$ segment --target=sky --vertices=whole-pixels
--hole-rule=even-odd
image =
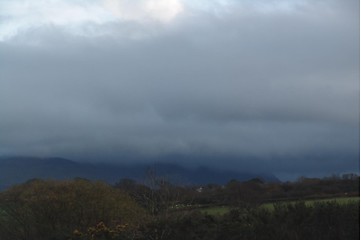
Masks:
[[[359,172],[360,134],[360,78],[359,73],[360,9],[358,0],[92,0],[0,0],[0,156],[16,155],[50,157],[59,156],[79,161],[129,163],[162,161],[175,162],[189,166],[214,166],[225,169],[270,172],[285,179],[301,176],[320,176],[334,173]]]

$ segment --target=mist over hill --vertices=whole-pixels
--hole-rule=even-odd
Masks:
[[[121,165],[117,164],[91,163],[78,162],[62,158],[47,158],[25,157],[0,157],[0,189],[5,189],[12,185],[21,183],[33,178],[52,179],[60,179],[85,178],[93,180],[100,180],[113,184],[123,178],[129,178],[141,182],[146,181],[150,173],[176,184],[187,185],[207,184],[209,183],[224,184],[232,179],[243,181],[258,177],[265,181],[276,182],[280,180],[271,173],[257,173],[244,171],[222,170],[204,166],[200,166],[196,168],[187,168],[177,164],[164,163],[160,162],[152,164],[125,164]]]

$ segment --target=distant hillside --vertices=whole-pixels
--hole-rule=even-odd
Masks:
[[[0,160],[0,189],[4,189],[12,185],[24,182],[30,179],[36,178],[51,179],[70,179],[78,177],[94,180],[101,180],[112,184],[123,178],[128,178],[143,182],[150,170],[157,176],[163,177],[169,181],[179,184],[188,185],[205,184],[212,183],[223,184],[232,179],[236,179],[242,181],[251,179],[257,177],[270,182],[278,182],[279,180],[272,174],[229,171],[224,171],[206,167],[201,167],[194,169],[189,169],[176,164],[163,163],[149,164],[120,165],[112,164],[81,163],[62,158],[45,158],[23,157],[2,157]]]

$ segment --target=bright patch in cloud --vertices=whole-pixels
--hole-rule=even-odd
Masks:
[[[267,14],[277,12],[291,12],[297,10],[298,7],[308,3],[304,0],[259,0],[257,1],[251,0],[143,0],[39,0],[35,1],[27,0],[0,0],[0,41],[8,40],[20,34],[28,32],[30,30],[51,26],[60,27],[67,32],[78,35],[89,36],[108,34],[114,33],[115,29],[109,31],[103,28],[106,23],[114,23],[135,22],[143,25],[151,23],[160,23],[167,24],[172,22],[177,16],[186,11],[191,11],[196,14],[202,12],[214,15],[218,17],[226,15],[231,13],[240,15],[255,12]],[[89,23],[95,26],[89,32]],[[147,26],[145,29],[151,28],[151,26]]]
[[[25,0],[16,0],[14,1],[0,1],[0,41],[4,41],[24,32],[46,26],[59,26],[74,33],[80,33],[84,34],[84,26],[89,23],[100,25],[113,22],[126,22],[130,21],[144,23],[150,21],[155,21],[165,23],[169,22],[183,11],[183,6],[180,0],[107,0],[84,1],[44,0],[33,1]]]
[[[91,2],[81,1],[71,2],[56,0],[51,1],[41,0],[36,1],[21,0],[17,1],[6,1],[0,2],[0,41],[12,38],[13,37],[22,32],[45,26],[63,26],[69,28],[78,27],[84,23],[90,23],[101,24],[112,20],[112,15],[104,9],[100,8],[95,2]]]
[[[121,20],[130,21],[138,21],[142,22],[146,20],[155,20],[163,22],[168,22],[175,18],[177,15],[183,11],[183,7],[182,3],[178,0],[105,0],[104,5],[106,9],[113,13],[113,15]]]
[[[20,34],[28,32],[30,30],[51,26],[60,27],[67,32],[85,36],[90,36],[108,34],[114,33],[115,29],[109,31],[103,28],[108,23],[136,22],[143,25],[151,23],[160,23],[167,24],[172,22],[177,16],[186,11],[191,11],[196,14],[202,12],[214,15],[218,17],[232,13],[237,14],[248,14],[252,12],[257,12],[266,14],[276,12],[291,12],[308,2],[304,0],[259,0],[257,1],[251,0],[143,0],[39,0],[35,1],[27,0],[0,0],[0,41],[8,40]],[[87,27],[90,23],[96,27],[89,32]],[[147,26],[146,30],[152,27]]]

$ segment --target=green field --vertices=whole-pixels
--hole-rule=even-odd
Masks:
[[[336,202],[340,204],[346,204],[352,202],[358,202],[360,201],[360,197],[341,197],[337,198],[318,199],[310,200],[306,200],[304,201],[307,206],[311,206],[316,203],[319,202]],[[231,207],[223,206],[219,206],[215,207],[212,207],[206,208],[199,210],[203,213],[209,214],[212,215],[222,215],[229,212],[232,208]],[[272,211],[274,208],[275,203],[266,203],[259,206],[261,207]],[[276,204],[290,204],[298,202],[296,201],[286,201],[284,202],[280,202]]]
[[[200,211],[203,213],[211,215],[222,215],[229,212],[231,208],[226,206],[222,206],[218,207],[212,207],[201,209]]]
[[[346,204],[350,202],[358,202],[360,201],[360,197],[340,197],[336,198],[319,199],[307,200],[304,201],[307,206],[311,206],[316,203],[321,202],[335,202],[341,204]],[[266,203],[260,206],[270,210],[274,210],[274,204],[276,203]],[[285,202],[280,202],[277,204],[290,204],[295,203],[300,201],[287,201]]]

